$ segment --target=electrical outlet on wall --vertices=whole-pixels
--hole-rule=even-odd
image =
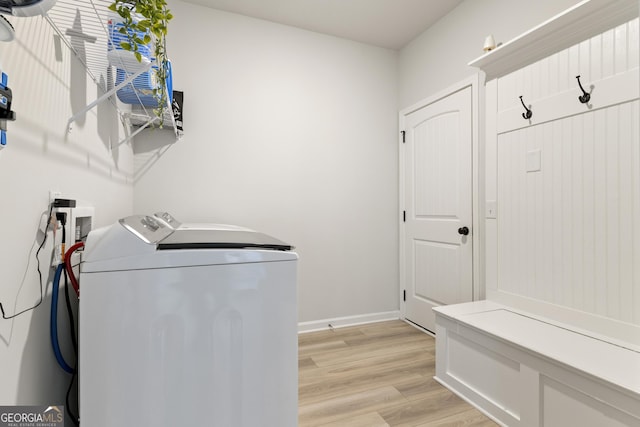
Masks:
[[[62,194],[60,191],[54,190],[49,190],[49,201],[50,205],[54,200],[58,198],[61,198]]]
[[[49,190],[49,207],[51,208],[52,214],[48,220],[54,222],[57,228],[54,234],[54,241],[53,266],[56,266],[63,262],[63,253],[76,243],[86,240],[87,235],[93,229],[94,207],[78,204],[76,198],[72,198],[57,190]],[[62,245],[63,235],[65,244]]]

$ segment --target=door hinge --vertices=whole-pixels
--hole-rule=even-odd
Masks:
[[[403,222],[406,222],[406,211],[403,211]]]
[[[401,131],[402,137],[402,142],[405,143],[406,141],[405,136],[406,138],[406,133],[403,129],[403,131]]]
[[[407,302],[406,301],[406,290],[403,290],[403,301]]]

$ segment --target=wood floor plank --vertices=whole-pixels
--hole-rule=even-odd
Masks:
[[[419,379],[414,379],[403,382],[396,382],[395,386],[403,395],[403,396],[409,400],[414,400],[426,398],[434,391],[443,389],[443,386],[430,376],[426,375]]]
[[[413,328],[410,329],[388,328],[378,332],[371,330],[362,333],[362,335],[350,337],[346,337],[343,339],[345,343],[351,346],[362,344],[368,344],[372,342],[380,342],[380,340],[387,340],[387,342],[400,342],[404,340],[409,340],[413,338],[423,340],[431,344],[431,340],[426,339],[425,334]]]
[[[434,391],[424,398],[410,401],[403,405],[379,410],[380,415],[391,425],[395,427],[414,427],[420,424],[432,422],[463,412],[469,408],[468,404],[445,388],[441,388],[443,389]]]
[[[380,409],[392,408],[406,401],[402,395],[394,387],[388,386],[371,389],[361,392],[333,398],[310,404],[299,406],[299,424],[306,426],[315,426],[337,421],[343,419],[365,414],[374,411],[380,412]]]
[[[327,366],[319,367],[314,363],[317,369],[310,369],[299,372],[299,382],[301,386],[324,381],[340,376],[347,377],[352,375],[367,374],[373,372],[403,370],[411,369],[413,371],[417,371],[422,374],[430,373],[429,369],[435,366],[435,357],[422,349],[418,349],[399,353],[385,354],[337,364],[331,364]]]
[[[420,349],[429,352],[433,351],[433,344],[421,337],[413,337],[407,338],[401,337],[397,339],[388,338],[377,342],[372,342],[355,346],[350,346],[346,348],[337,350],[333,352],[314,355],[309,355],[319,367],[349,362],[365,358],[400,353]]]
[[[346,418],[333,422],[328,423],[321,426],[323,427],[346,427],[344,426],[353,427],[389,427],[389,424],[376,412],[373,412],[365,414]]]
[[[495,427],[497,424],[475,409],[471,408],[462,412],[434,421],[419,424],[415,427]]]
[[[318,355],[327,352],[332,352],[338,349],[348,348],[348,344],[342,339],[338,339],[330,341],[325,341],[318,343],[308,343],[304,345],[299,345],[298,351],[300,356],[312,354]]]
[[[303,346],[309,343],[319,343],[329,341],[341,340],[345,338],[359,336],[363,335],[363,333],[360,329],[352,327],[347,328],[339,328],[331,330],[303,333],[298,335],[298,340],[299,346]]]
[[[361,326],[360,329],[361,333],[365,335],[374,337],[377,336],[382,336],[390,334],[409,333],[423,334],[422,331],[414,327],[407,328],[408,325],[404,322],[396,320],[383,322],[373,323]]]
[[[309,357],[305,357],[307,358],[299,358],[298,365],[299,370],[317,368],[317,366],[313,360]]]
[[[347,380],[337,379],[315,384],[300,388],[300,392],[299,405],[306,405],[331,398],[347,397],[352,394],[360,393],[369,390],[373,387],[386,386],[394,386],[394,383],[399,382],[414,381],[423,378],[421,375],[413,373],[393,372],[387,372],[378,375],[366,376],[361,376]]]
[[[432,379],[435,372],[435,339],[400,320],[304,334],[299,336],[299,426],[358,427],[388,426],[393,427],[460,426],[493,427],[497,425],[471,406]]]

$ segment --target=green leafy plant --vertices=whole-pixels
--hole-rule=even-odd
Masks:
[[[160,120],[160,126],[162,126],[162,117],[167,104],[168,95],[166,89],[166,82],[168,67],[165,48],[168,23],[173,17],[167,6],[166,0],[114,0],[108,9],[118,14],[122,19],[122,26],[118,31],[126,36],[126,41],[119,42],[122,49],[132,52],[138,61],[142,62],[142,56],[139,51],[139,47],[153,42],[156,67],[152,68],[158,84],[153,93],[158,102],[158,107],[153,111]]]

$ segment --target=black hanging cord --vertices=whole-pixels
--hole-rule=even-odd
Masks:
[[[73,424],[77,427],[79,427],[79,417],[71,410],[70,403],[70,398],[71,392],[77,376],[77,363],[76,363],[69,386],[67,390],[66,397],[66,411]]]
[[[46,218],[46,222],[44,232],[44,236],[43,240],[38,249],[36,253],[37,268],[39,279],[40,292],[40,296],[39,300],[36,304],[29,308],[21,311],[17,313],[10,316],[6,316],[2,303],[0,301],[0,311],[2,314],[3,319],[8,320],[16,317],[22,314],[35,309],[40,306],[43,300],[43,285],[42,274],[40,269],[39,254],[45,244],[47,240],[47,233],[51,216],[53,209],[53,204],[50,204],[50,208],[48,214]]]
[[[580,88],[583,93],[584,94],[578,97],[578,98],[581,103],[586,104],[590,101],[590,93],[586,92],[582,85],[580,81],[580,76],[579,74],[576,78],[578,82]]]
[[[71,299],[70,294],[70,287],[68,281],[68,277],[66,269],[64,270],[65,288],[65,296],[67,312],[70,326],[70,334],[74,352],[77,357],[78,351],[78,346],[77,341],[75,324],[73,311]]]
[[[519,97],[522,104],[526,111],[525,113],[522,113],[522,117],[527,120],[531,119],[532,115],[532,110],[527,107],[524,102],[522,98],[524,97],[522,96]]]

